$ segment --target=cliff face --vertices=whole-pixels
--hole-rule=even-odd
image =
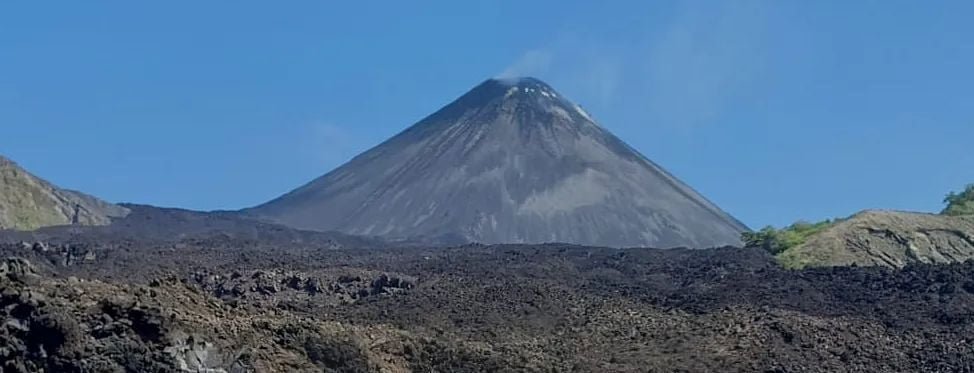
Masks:
[[[806,243],[782,253],[779,257],[784,264],[791,267],[852,265],[902,267],[910,263],[951,263],[974,259],[974,216],[947,216],[931,214],[889,211],[863,211],[809,239]]]
[[[47,226],[76,224],[83,225],[103,225],[111,223],[111,217],[122,217],[129,213],[127,209],[75,191],[61,189],[44,180],[37,177],[28,172],[9,159],[0,156],[0,229],[31,230]]]

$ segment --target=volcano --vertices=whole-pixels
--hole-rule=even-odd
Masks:
[[[554,242],[617,247],[708,247],[740,244],[739,236],[747,227],[596,123],[588,113],[543,82],[532,78],[487,80],[453,102],[395,136],[323,176],[268,203],[245,211],[295,228],[333,231],[393,238],[421,237],[487,243],[531,243]]]

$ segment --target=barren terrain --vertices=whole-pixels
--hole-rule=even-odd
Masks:
[[[902,269],[842,267],[793,271],[782,269],[771,256],[756,250],[729,248],[709,250],[608,249],[564,245],[468,246],[448,248],[367,248],[315,243],[263,244],[258,240],[215,234],[168,241],[108,240],[87,243],[79,237],[48,237],[51,242],[12,242],[3,244],[0,283],[4,324],[0,334],[0,354],[4,372],[37,371],[325,371],[346,372],[605,371],[934,372],[972,371],[974,316],[974,263],[943,265],[910,265]]]

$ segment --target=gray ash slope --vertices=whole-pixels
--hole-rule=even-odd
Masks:
[[[246,211],[296,228],[338,231],[353,234],[391,237],[424,237],[492,243],[559,242],[599,246],[708,247],[739,244],[739,233],[747,227],[603,128],[582,109],[536,78],[509,80],[488,80],[453,102],[404,131],[331,172],[279,198]]]

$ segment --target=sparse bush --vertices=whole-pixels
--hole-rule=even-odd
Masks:
[[[800,221],[781,229],[777,229],[771,226],[768,226],[756,232],[745,232],[741,234],[746,247],[760,248],[774,255],[781,253],[793,247],[803,244],[810,237],[822,231],[839,221],[828,219],[815,223]]]
[[[776,254],[783,251],[781,242],[778,238],[778,230],[771,226],[767,226],[756,232],[743,232],[741,238],[745,245],[745,247],[754,248],[760,248],[773,254]]]
[[[944,202],[947,205],[941,213],[945,215],[957,216],[962,215],[974,215],[974,184],[968,184],[961,193],[951,192],[945,197]]]

